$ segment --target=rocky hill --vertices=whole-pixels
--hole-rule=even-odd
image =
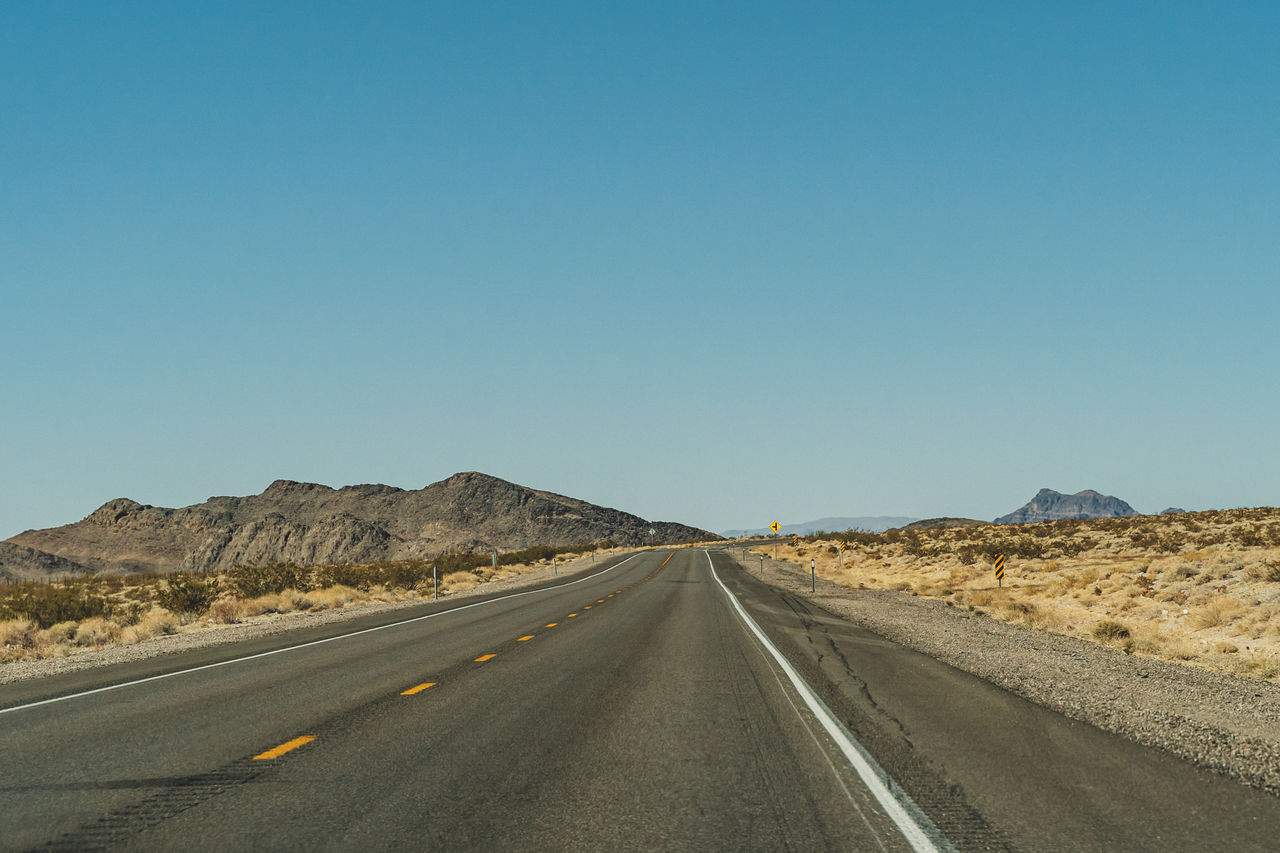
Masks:
[[[0,551],[0,570],[23,567],[23,577],[44,560],[52,574],[88,569],[105,573],[230,569],[237,565],[281,561],[311,564],[426,558],[452,551],[515,550],[537,544],[559,546],[610,539],[622,544],[665,544],[717,536],[682,524],[648,521],[631,514],[544,491],[535,490],[476,472],[465,472],[415,491],[380,485],[360,485],[334,489],[324,485],[278,480],[257,496],[211,498],[204,503],[176,509],[148,506],[126,498],[113,499],[79,522],[55,528],[25,532],[6,541],[8,550]]]
[[[988,524],[988,522],[974,519],[959,517],[939,517],[915,521],[903,526],[902,530],[919,530],[945,528],[956,528],[978,526]]]
[[[1018,510],[994,520],[1000,524],[1012,524],[1067,519],[1133,516],[1138,514],[1128,503],[1113,496],[1106,496],[1092,490],[1085,490],[1072,495],[1066,495],[1050,489],[1044,488],[1030,501]]]
[[[81,564],[41,551],[9,542],[0,542],[0,580],[17,581],[42,579],[52,576],[64,576],[84,573],[89,569]]]

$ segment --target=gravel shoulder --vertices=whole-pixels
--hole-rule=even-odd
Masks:
[[[84,650],[64,657],[17,661],[0,664],[0,684],[134,661],[211,646],[229,644],[315,626],[351,620],[370,614],[418,606],[432,599],[428,596],[397,602],[374,602],[315,612],[295,612],[283,614],[263,614],[232,625],[204,625],[187,627],[174,634],[157,637],[134,644]],[[456,601],[533,586],[553,579],[553,570],[549,567],[534,572],[481,584],[467,591],[452,594],[441,600]],[[592,558],[587,556],[558,566],[559,573],[565,575],[591,568]]]
[[[1045,707],[1148,746],[1158,748],[1272,794],[1280,795],[1280,688],[1268,682],[1240,678],[1122,652],[1074,638],[1008,624],[936,601],[888,590],[852,589],[818,578],[816,592],[810,592],[810,574],[793,563],[763,559],[763,581],[808,600],[832,614],[993,683]],[[751,553],[743,562],[740,548],[728,552],[751,574],[761,576],[761,558]]]

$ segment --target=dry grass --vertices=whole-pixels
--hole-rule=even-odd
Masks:
[[[998,619],[1103,643],[1130,653],[1186,662],[1209,669],[1271,680],[1280,679],[1280,509],[1250,509],[1176,515],[974,527],[803,538],[797,548],[783,544],[778,555],[807,569],[811,558],[823,577],[849,587],[893,589],[950,602]],[[1005,584],[997,586],[991,563],[998,552],[1007,555]],[[841,562],[832,548],[843,537],[849,543]],[[772,556],[773,545],[752,550]]]

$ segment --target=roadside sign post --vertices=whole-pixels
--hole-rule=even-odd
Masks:
[[[1005,571],[1005,555],[1001,554],[996,556],[995,565],[995,575],[998,582],[998,588],[1002,588],[1002,582]]]
[[[780,524],[776,519],[770,524],[769,528],[776,536],[780,530]],[[778,559],[778,542],[775,538],[775,559]]]
[[[843,562],[843,554],[847,547],[847,543],[845,541],[841,541],[838,546],[838,563],[842,568]]]

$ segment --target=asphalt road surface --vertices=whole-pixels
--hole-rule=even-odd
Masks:
[[[247,643],[0,687],[0,849],[263,850],[1154,850],[1276,850],[1280,845],[1280,800],[1040,708],[989,684],[863,631],[755,580],[720,551],[645,551],[546,587],[458,603],[444,602]]]

